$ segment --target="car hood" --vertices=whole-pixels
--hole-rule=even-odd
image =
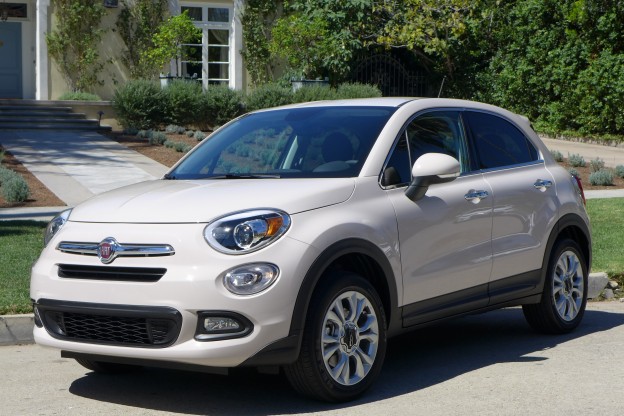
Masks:
[[[323,179],[255,179],[183,180],[159,180],[149,181],[121,188],[98,195],[75,207],[70,215],[70,221],[109,223],[182,223],[209,222],[218,217],[237,211],[259,208],[276,208],[292,214],[344,202],[352,195],[355,185],[354,178],[325,178]]]

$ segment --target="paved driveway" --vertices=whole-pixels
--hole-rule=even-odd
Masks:
[[[260,375],[248,369],[229,376],[219,376],[154,369],[123,376],[94,375],[70,360],[61,359],[58,352],[35,346],[0,347],[0,367],[2,371],[0,382],[0,415],[157,415],[172,414],[241,415],[308,414],[331,415],[549,415],[621,415],[624,408],[624,397],[621,392],[624,365],[621,357],[624,350],[624,303],[590,303],[584,322],[575,333],[564,336],[547,336],[534,334],[525,323],[520,308],[507,309],[456,320],[439,327],[418,331],[392,340],[380,379],[362,400],[344,405],[332,405],[309,401],[296,396],[282,378],[274,375]]]

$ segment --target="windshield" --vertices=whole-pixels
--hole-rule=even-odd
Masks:
[[[307,178],[330,177],[350,177],[357,176],[378,135],[396,108],[383,107],[322,107],[281,109],[249,114],[230,124],[206,139],[179,165],[167,175],[166,179],[245,178],[267,178],[284,177]]]

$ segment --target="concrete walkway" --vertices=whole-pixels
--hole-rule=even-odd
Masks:
[[[543,141],[550,150],[558,150],[567,158],[569,154],[579,154],[584,157],[587,163],[591,160],[598,158],[602,159],[605,163],[605,166],[614,168],[618,165],[624,165],[624,147],[616,147],[581,143],[572,141],[553,139],[542,138]]]
[[[147,180],[159,178],[166,172],[168,168],[114,141],[94,132],[50,131],[24,131],[20,132],[8,131],[0,131],[0,144],[11,153],[50,190],[69,206],[74,206],[97,194],[120,187]],[[5,214],[3,209],[1,215]]]

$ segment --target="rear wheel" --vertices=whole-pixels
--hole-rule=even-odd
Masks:
[[[559,334],[570,332],[579,325],[583,317],[586,305],[587,297],[588,276],[586,263],[578,245],[574,240],[564,239],[555,244],[549,260],[546,279],[541,301],[539,304],[527,305],[523,306],[524,315],[530,325],[539,332]]]
[[[380,372],[384,359],[386,347],[386,322],[382,304],[378,295],[370,283],[359,276],[352,274],[347,274],[331,280],[328,286],[315,295],[311,301],[311,306],[304,331],[300,356],[295,363],[285,368],[285,372],[292,386],[300,393],[319,400],[334,402],[352,401],[368,389]]]
[[[76,357],[76,361],[84,367],[97,373],[110,374],[118,374],[131,372],[136,371],[142,368],[141,366],[126,364],[114,363],[99,361],[95,361],[87,359],[77,358]]]

